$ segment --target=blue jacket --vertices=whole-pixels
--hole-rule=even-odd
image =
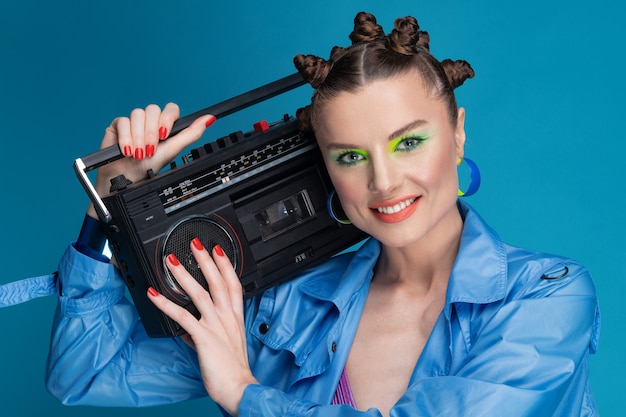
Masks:
[[[408,389],[391,411],[391,416],[597,416],[596,406],[589,387],[588,358],[596,349],[599,329],[599,313],[593,284],[587,270],[570,259],[528,251],[505,245],[472,209],[460,202],[464,225],[459,253],[450,277],[446,303],[414,370]],[[373,268],[379,255],[380,243],[371,238],[356,252],[339,256],[299,277],[246,302],[246,319],[250,365],[260,384],[247,387],[239,409],[240,416],[379,416],[377,409],[361,413],[346,406],[330,405],[366,300]],[[55,315],[47,375],[47,389],[64,403],[106,406],[147,406],[170,403],[206,395],[195,353],[179,339],[152,339],[147,337],[132,305],[124,296],[124,282],[111,265],[88,258],[70,247],[60,262],[59,279],[60,303]]]

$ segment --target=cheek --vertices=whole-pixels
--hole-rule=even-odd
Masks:
[[[432,181],[443,191],[447,194],[448,193],[456,199],[458,191],[458,180],[457,167],[456,163],[448,160],[444,160],[438,165],[433,172],[433,176]]]
[[[420,184],[425,188],[431,190],[441,190],[445,192],[449,191],[456,195],[458,183],[456,163],[447,154],[441,154],[433,157],[419,163],[409,164],[406,168],[408,172],[412,172],[412,177],[414,181]]]
[[[349,206],[356,204],[360,197],[364,196],[364,192],[353,185],[343,183],[335,187],[338,195],[343,207],[349,209]]]
[[[332,182],[338,195],[343,203],[347,203],[355,199],[359,195],[363,195],[363,191],[360,187],[360,182],[358,178],[349,177],[345,175],[331,175]]]
[[[365,177],[363,174],[359,175],[354,175],[354,170],[349,170],[352,172],[346,172],[348,170],[336,169],[328,169],[328,171],[335,190],[344,208],[349,210],[349,206],[356,204],[358,200],[363,198],[366,193],[366,188],[364,189],[363,181]]]

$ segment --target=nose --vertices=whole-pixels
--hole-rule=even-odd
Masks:
[[[372,157],[371,156],[369,168],[369,182],[368,187],[370,191],[383,194],[388,193],[400,186],[402,179],[398,169],[397,163],[390,158],[385,156],[376,158]]]

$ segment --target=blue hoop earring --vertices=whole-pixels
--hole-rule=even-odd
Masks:
[[[459,165],[464,162],[465,162],[469,169],[470,181],[469,185],[466,191],[458,190],[458,197],[467,197],[472,195],[476,193],[480,186],[481,180],[480,172],[475,162],[468,158],[459,158],[458,163]]]
[[[333,209],[332,204],[332,200],[336,193],[337,192],[333,189],[329,194],[327,200],[327,210],[331,218],[338,223],[345,225],[349,225],[352,223],[348,218],[347,220],[339,219],[336,215]]]

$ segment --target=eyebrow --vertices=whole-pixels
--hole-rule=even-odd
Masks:
[[[406,125],[395,131],[390,135],[389,134],[388,140],[390,141],[404,135],[417,128],[427,124],[428,122],[423,119],[419,119],[409,123]]]
[[[429,124],[426,120],[422,119],[418,119],[413,121],[398,129],[388,136],[388,142],[404,135],[417,128]],[[336,149],[348,149],[350,150],[359,148],[359,146],[350,144],[334,144],[332,143],[327,145],[327,150]]]

